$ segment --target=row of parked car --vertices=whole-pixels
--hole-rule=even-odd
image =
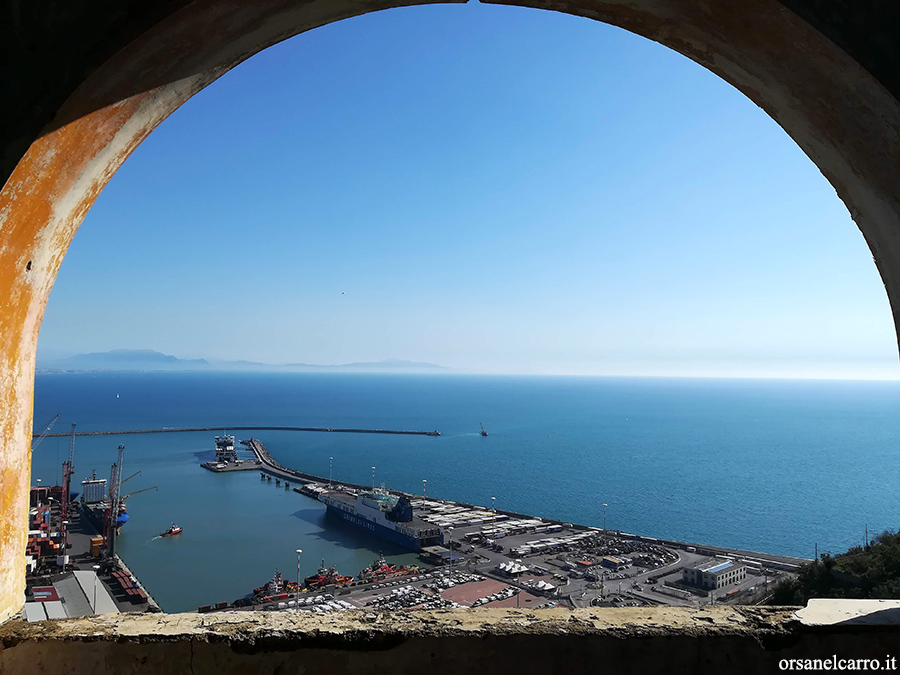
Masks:
[[[440,575],[434,583],[426,585],[426,588],[431,588],[438,592],[443,589],[447,589],[461,584],[480,581],[484,579],[482,576],[465,572],[458,572],[451,574]]]
[[[277,605],[269,605],[264,608],[268,610],[288,610],[309,612],[344,611],[350,609],[355,609],[355,606],[348,602],[343,600],[336,600],[332,594],[323,594],[313,597],[308,597],[278,602]]]
[[[407,584],[409,582],[415,582],[420,580],[429,579],[438,574],[436,573],[427,573],[418,576],[408,577],[403,577],[405,578],[390,581],[386,581],[375,584],[370,587],[372,589],[379,589],[399,586],[403,584]]]
[[[503,600],[513,597],[520,592],[518,588],[508,587],[500,591],[491,595],[476,600],[472,603],[472,607],[476,607],[481,605]]]
[[[423,589],[408,585],[393,590],[388,594],[369,601],[367,605],[381,609],[390,610],[406,609],[421,606],[422,609],[437,609],[453,607],[460,607],[457,603],[445,599],[437,595],[427,592]]]

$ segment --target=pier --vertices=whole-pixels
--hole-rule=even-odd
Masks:
[[[620,539],[643,543],[652,546],[663,546],[682,551],[684,556],[697,559],[722,555],[745,558],[752,558],[770,565],[773,569],[794,570],[801,564],[810,562],[810,559],[687,542],[644,536],[616,530],[609,530],[573,524],[547,517],[540,517],[543,523],[550,526],[561,526],[567,530],[582,532],[590,531],[595,532],[602,531],[604,535],[611,534]],[[254,452],[256,463],[250,460],[244,470],[256,470],[283,480],[290,480],[301,484],[314,483],[325,485],[331,483],[338,489],[368,490],[370,486],[343,481],[338,481],[295,470],[282,465],[275,460],[261,441],[254,439],[240,442]],[[527,520],[536,518],[531,515],[508,510],[492,509],[493,513],[503,517]],[[469,509],[487,509],[469,503],[452,500],[441,500],[433,499],[432,501],[455,505]],[[410,499],[428,501],[424,496],[396,490],[389,490],[393,495],[404,496]],[[299,486],[294,491],[305,494]]]
[[[163,433],[214,432],[226,429],[236,431],[277,431],[310,432],[352,433],[365,434],[384,434],[401,435],[442,436],[439,431],[367,429],[308,427],[270,426],[245,426],[220,425],[216,426],[185,428],[164,427],[157,429],[97,431],[87,431],[75,432],[74,436],[93,436],[139,434]],[[72,432],[56,432],[46,434],[46,437],[72,437]],[[34,432],[33,437],[41,435]]]
[[[770,593],[770,585],[795,573],[808,559],[656,538],[454,501],[390,490],[390,494],[407,497],[420,519],[441,529],[443,536],[440,545],[425,546],[419,554],[428,567],[297,591],[265,594],[199,607],[200,612],[261,609],[310,612],[351,610],[384,611],[418,606],[426,608],[467,607],[513,607],[533,608],[563,606],[575,609],[608,606],[649,608],[657,605],[701,607],[712,602],[749,605],[764,602]],[[366,491],[372,486],[333,480],[280,465],[258,439],[241,441],[256,457],[242,462],[242,469],[256,469],[262,481],[314,498],[332,491]],[[706,588],[684,581],[689,571],[704,566],[735,571],[725,585]],[[208,462],[204,467],[216,471]]]

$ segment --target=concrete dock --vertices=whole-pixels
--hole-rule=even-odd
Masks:
[[[561,521],[390,490],[395,495],[409,498],[418,516],[442,528],[446,544],[424,552],[436,567],[382,583],[355,582],[348,586],[290,596],[265,608],[313,611],[354,607],[402,607],[505,606],[540,607],[561,605],[573,608],[596,606],[706,605],[713,601],[750,604],[761,602],[777,579],[795,572],[807,559],[661,539],[567,523]],[[280,465],[259,440],[241,441],[254,453],[260,475],[299,484],[294,491],[312,498],[332,490],[367,490],[370,486],[334,481]],[[682,584],[682,570],[719,557],[746,568],[746,579],[714,594]],[[621,568],[610,569],[605,565],[610,557],[625,561]],[[232,608],[221,602],[209,610]],[[240,609],[262,609],[263,605]],[[357,570],[341,570],[352,575]]]

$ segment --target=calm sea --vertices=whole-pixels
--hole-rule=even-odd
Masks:
[[[140,374],[39,375],[36,379],[35,424],[39,432],[57,412],[63,413],[54,431],[64,431],[75,421],[79,431],[224,425],[317,426],[441,430],[441,437],[255,432],[280,463],[327,477],[332,456],[334,478],[368,484],[375,465],[377,483],[419,494],[426,478],[428,495],[488,505],[495,496],[497,507],[584,524],[602,525],[605,502],[607,526],[634,533],[812,558],[814,549],[838,551],[863,541],[866,524],[873,533],[898,526],[896,487],[900,482],[900,382],[864,382],[308,374]],[[126,444],[125,475],[142,472],[126,484],[128,492],[159,486],[127,500],[131,518],[120,539],[120,553],[167,612],[192,611],[199,605],[242,597],[269,578],[276,567],[294,579],[298,548],[303,549],[302,576],[314,572],[323,557],[345,574],[357,574],[381,550],[393,560],[414,561],[414,557],[356,530],[331,522],[318,502],[260,480],[258,472],[215,476],[198,465],[214,456],[214,433],[79,437],[75,448],[76,484],[93,472],[107,478],[119,444]],[[55,483],[68,451],[68,438],[48,438],[35,452],[32,477]],[[154,538],[174,520],[185,528],[180,538]],[[481,422],[490,436],[478,435]]]

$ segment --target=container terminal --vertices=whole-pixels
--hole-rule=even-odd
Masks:
[[[204,463],[211,472],[258,469],[261,479],[326,504],[335,527],[348,527],[369,532],[375,549],[379,539],[392,541],[419,553],[422,566],[395,567],[382,558],[363,571],[329,569],[324,560],[318,574],[308,576],[304,585],[284,581],[278,573],[246,598],[199,607],[200,612],[242,609],[317,612],[356,609],[429,609],[445,607],[562,607],[734,604],[759,604],[765,600],[774,582],[794,573],[807,559],[667,540],[564,522],[448,500],[436,499],[375,486],[333,481],[283,466],[274,460],[261,441],[252,439],[241,442],[255,458]]]
[[[126,499],[156,487],[149,487],[124,494],[123,484],[140,473],[124,478],[124,446],[119,446],[117,461],[112,465],[109,481],[94,474],[81,482],[81,494],[71,491],[71,479],[74,474],[75,434],[73,423],[68,458],[63,465],[63,480],[60,486],[33,486],[30,493],[29,530],[25,554],[26,570],[26,602],[24,606],[24,619],[31,621],[125,612],[160,612],[159,606],[116,553],[114,541],[128,521]]]

